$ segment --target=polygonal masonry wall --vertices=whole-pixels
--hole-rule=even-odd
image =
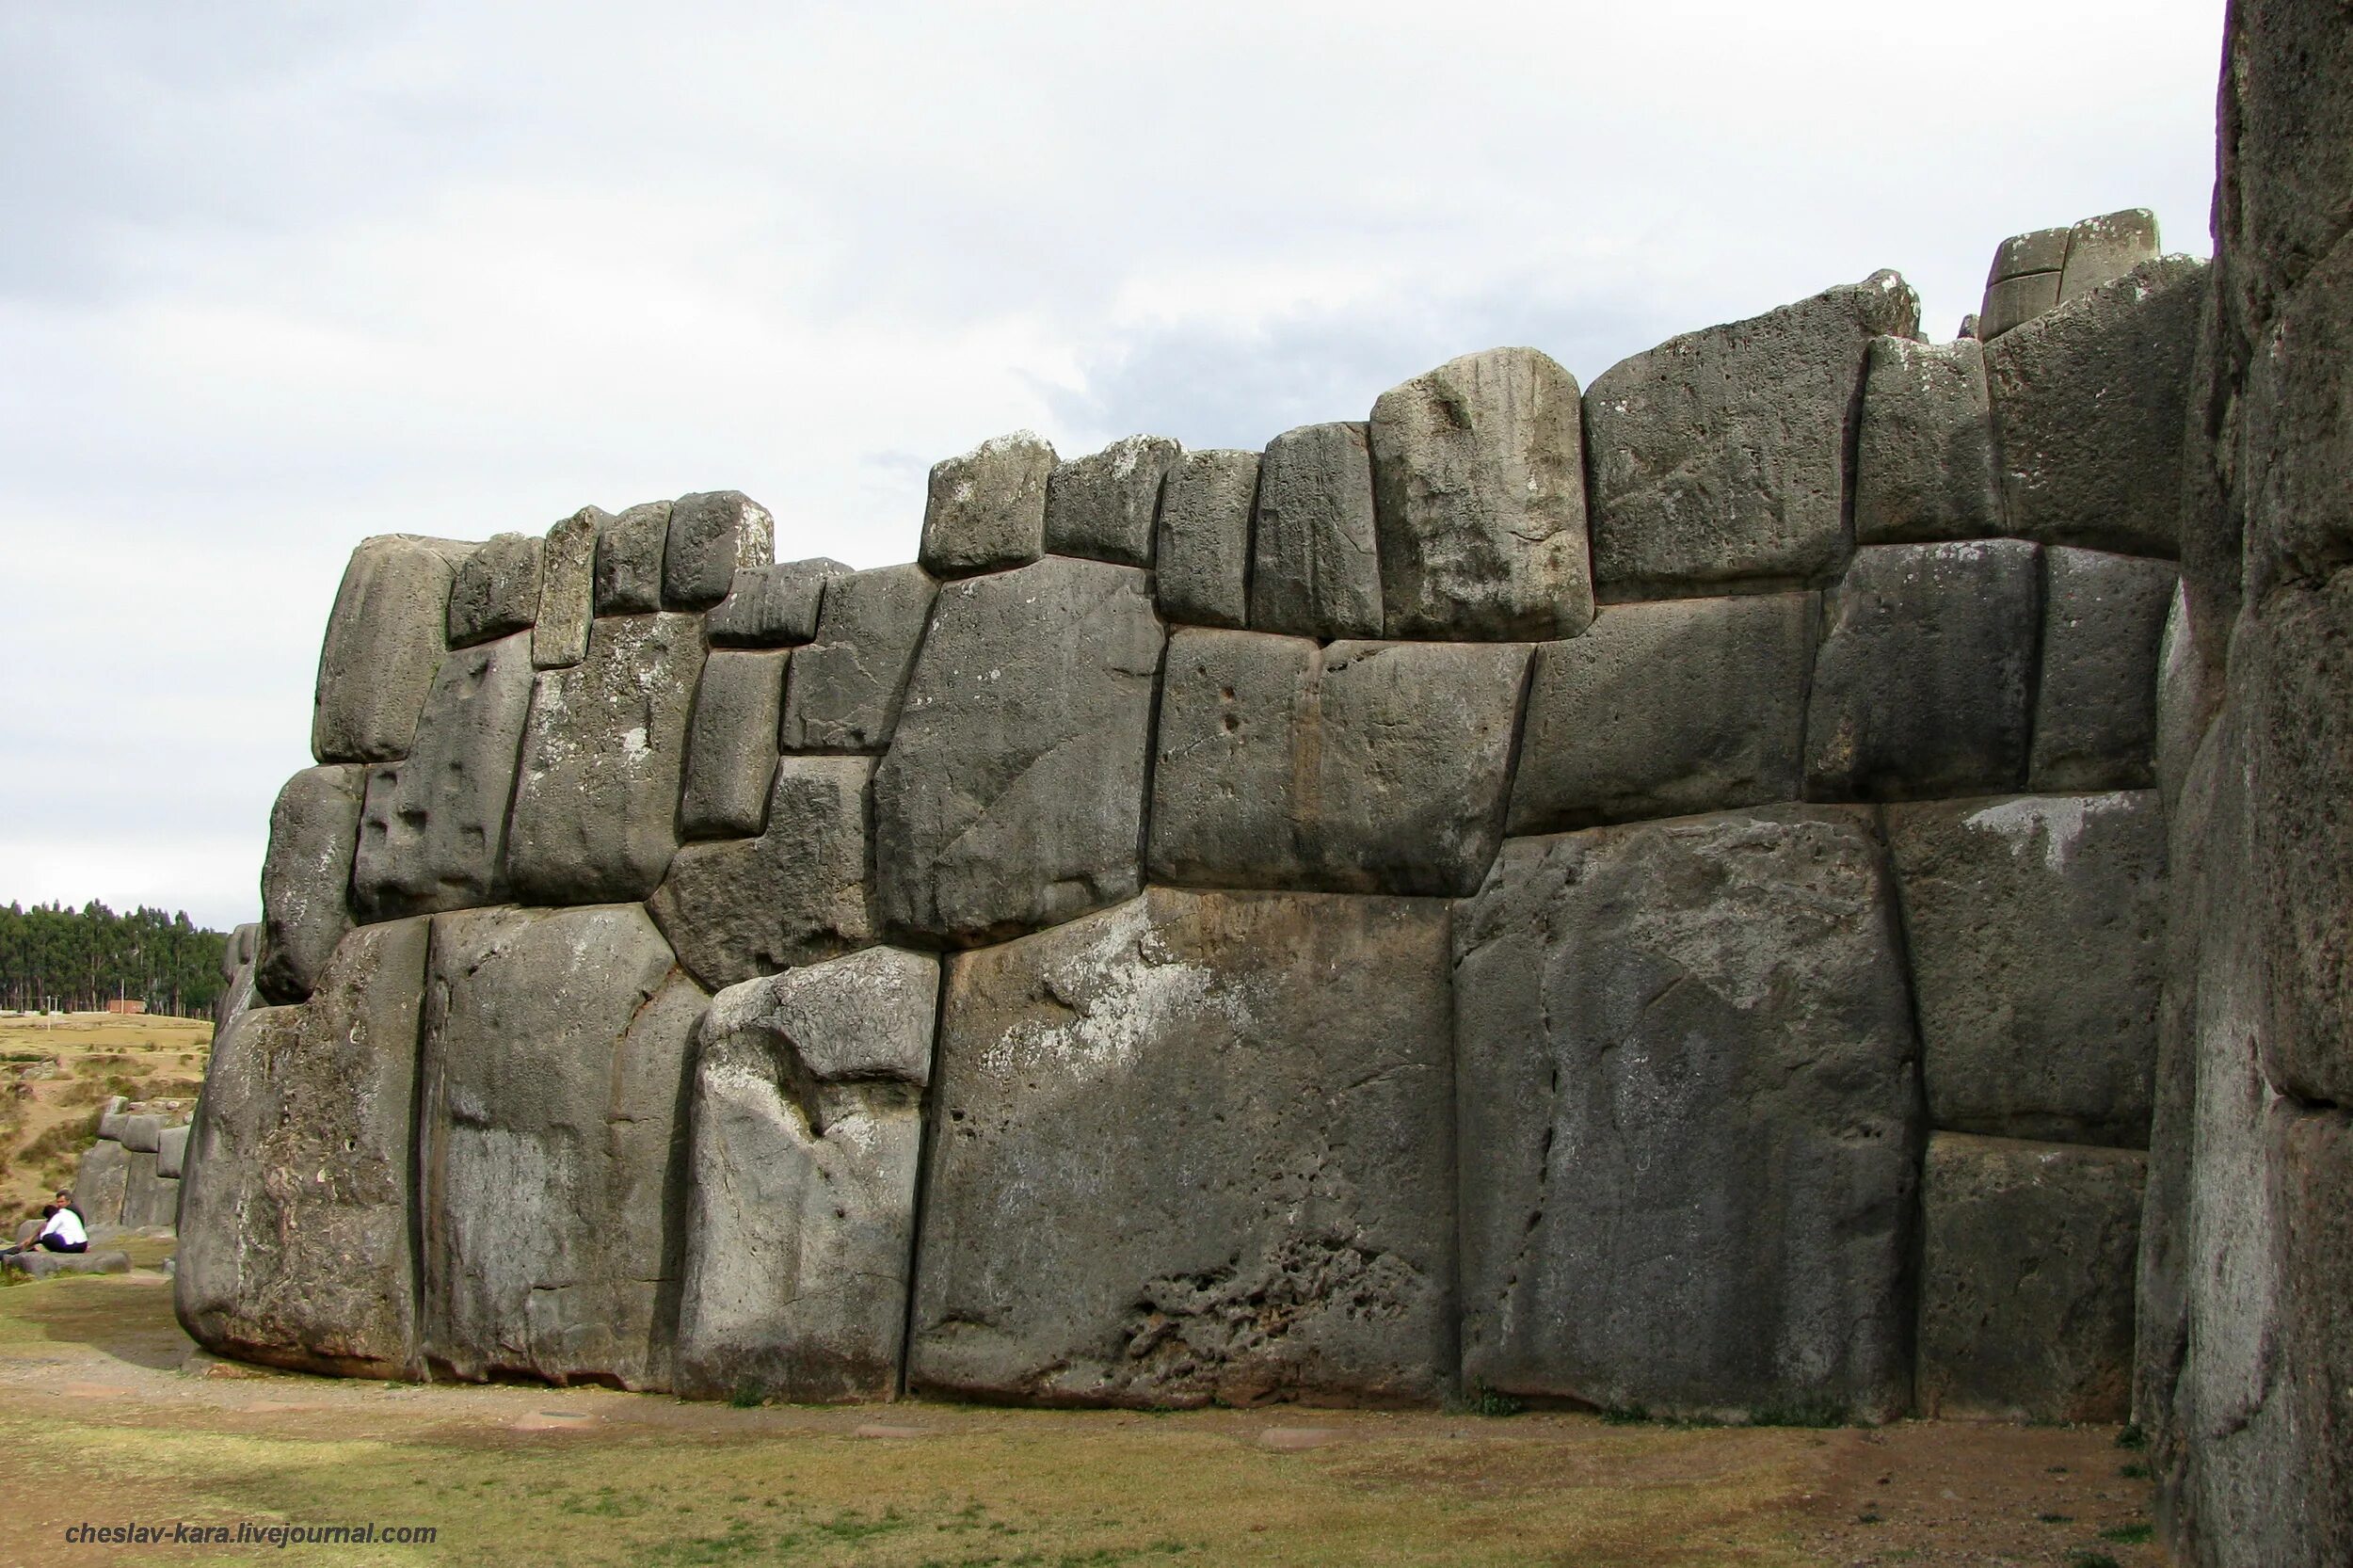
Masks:
[[[362,542],[329,617],[307,769],[273,810],[263,920],[240,957],[188,1159],[178,1296],[189,1332],[220,1352],[328,1371],[563,1381],[829,1400],[921,1392],[1050,1403],[1435,1402],[1463,1390],[1746,1418],[1798,1412],[1878,1420],[1923,1407],[2121,1416],[2130,1378],[2131,1226],[2149,1136],[2166,856],[2156,676],[2175,572],[2163,497],[2178,462],[2200,263],[2144,256],[2113,222],[2058,245],[2005,247],[2004,300],[2056,296],[1988,343],[1924,344],[1911,290],[1893,272],[1662,345],[1580,387],[1532,348],[1471,354],[1252,455],[1136,437],[1070,462],[1025,432],[934,471],[918,564],[856,572],[828,559],[774,561],[776,520],[734,491],[569,517],[539,537]],[[2066,1269],[2008,1243],[2057,1204]]]

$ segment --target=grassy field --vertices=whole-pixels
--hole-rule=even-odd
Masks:
[[[1676,1429],[1569,1415],[1217,1410],[1172,1415],[1001,1410],[914,1402],[858,1409],[734,1408],[593,1389],[389,1385],[259,1372],[197,1357],[169,1314],[168,1280],[143,1273],[0,1288],[0,1565],[164,1560],[240,1563],[1000,1565],[1223,1564],[1574,1564],[1580,1568],[1795,1568],[1795,1564],[2049,1564],[2053,1568],[2153,1568],[2138,1463],[2113,1429],[1900,1425],[1881,1430]],[[430,1545],[81,1545],[66,1539],[76,1523],[227,1526],[371,1524],[431,1528]]]
[[[0,1016],[0,1213],[11,1230],[16,1221],[37,1212],[40,1201],[69,1179],[80,1154],[93,1137],[97,1111],[107,1097],[192,1099],[200,1088],[212,1031],[211,1022],[158,1016],[78,1014],[59,1016]]]

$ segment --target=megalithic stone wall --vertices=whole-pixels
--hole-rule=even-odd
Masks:
[[[335,603],[317,685],[316,755],[273,812],[264,919],[221,1032],[190,1154],[178,1300],[190,1332],[222,1352],[325,1369],[849,1400],[922,1393],[1055,1403],[1435,1402],[1465,1389],[1660,1412],[1882,1419],[1918,1409],[2121,1418],[2130,1380],[2133,1260],[2157,1042],[2172,718],[2155,696],[2175,574],[2170,520],[2201,264],[2174,257],[2093,269],[2082,273],[1996,341],[1929,344],[1894,272],[1673,341],[1605,373],[1591,390],[1529,347],[1471,354],[1251,455],[1138,437],[1070,461],[1027,433],[993,440],[933,472],[918,564],[866,571],[771,554],[793,528],[731,491],[565,518],[542,538],[366,540]]]

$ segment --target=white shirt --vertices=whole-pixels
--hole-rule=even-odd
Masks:
[[[39,1240],[54,1236],[58,1241],[69,1246],[87,1244],[88,1237],[80,1219],[72,1208],[59,1208],[40,1234]]]

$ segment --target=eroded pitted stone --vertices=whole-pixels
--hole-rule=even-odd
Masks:
[[[369,776],[353,871],[353,904],[361,920],[376,920],[492,903],[505,896],[504,858],[508,811],[535,677],[528,636],[518,634],[480,648],[452,651],[444,661],[417,728],[414,750],[406,760],[375,768]]]
[[[1036,561],[1043,552],[1047,485],[1058,458],[1049,442],[1025,429],[990,440],[968,453],[935,465],[930,473],[919,556],[921,566],[936,578],[955,578],[1016,568]]]
[[[911,665],[924,633],[936,589],[935,580],[920,567],[911,564],[860,571],[831,579],[826,585],[814,642],[794,651],[785,701],[781,740],[787,750],[882,751],[891,740]]]
[[[1255,452],[1214,450],[1184,453],[1169,470],[1162,491],[1155,559],[1157,591],[1161,614],[1173,622],[1240,629],[1248,622],[1247,582],[1251,557],[1251,522],[1258,481],[1260,455]]]
[[[600,520],[595,558],[594,612],[598,616],[653,613],[662,609],[664,560],[673,504],[664,501],[638,504]]]
[[[1862,549],[1825,604],[1825,632],[1816,658],[1807,725],[1806,776],[1809,798],[1896,800],[2013,790],[2022,781],[2027,758],[2029,687],[2040,619],[2039,550],[2028,542],[2006,540]]]
[[[1902,897],[1923,1045],[1926,1089],[1931,1121],[1941,1129],[2043,1141],[2147,1146],[2159,969],[2165,924],[2166,833],[2162,807],[2153,791],[2106,794],[2034,796],[1925,803],[1889,808],[1887,831]]]
[[[1986,369],[2009,533],[2042,542],[2169,557],[2177,551],[2188,385],[2206,264],[2177,256],[2148,264],[2001,337],[1986,348]]]
[[[255,984],[269,1001],[282,1003],[302,1000],[352,922],[349,899],[367,769],[356,763],[317,767],[295,775],[281,790],[272,808],[269,843],[262,872],[263,947]]]
[[[1366,425],[1339,423],[1303,426],[1277,437],[1266,447],[1258,471],[1253,541],[1254,562],[1248,586],[1250,625],[1259,631],[1330,638],[1380,636],[1384,619],[1375,507]]]
[[[1605,599],[1685,596],[1743,580],[1804,584],[1837,573],[1848,548],[1846,452],[1861,395],[1867,345],[1876,335],[1917,337],[1918,298],[1895,272],[1880,272],[1861,284],[1842,286],[1749,320],[1687,334],[1616,365],[1594,381],[1584,401],[1595,585]]]
[[[788,650],[736,650],[713,649],[705,661],[697,687],[688,736],[679,818],[680,830],[686,839],[745,838],[760,832],[776,760],[779,716],[787,673]]]
[[[174,1303],[182,1324],[208,1351],[273,1365],[376,1377],[408,1377],[421,1373],[411,1219],[412,1112],[430,922],[413,919],[357,928],[343,940],[307,1003],[249,1011],[237,1017],[213,1047],[181,1195]]]
[[[1501,837],[1512,739],[1530,649],[1518,644],[1333,643],[1241,632],[1181,628],[1171,642],[1159,720],[1149,858],[1155,880],[1193,885],[1463,896],[1476,889]]]
[[[1898,337],[1880,337],[1869,344],[1856,459],[1854,529],[1858,545],[1985,537],[2002,533],[1982,345],[1971,341],[1934,345]]]
[[[2159,653],[2178,573],[2169,562],[2057,547],[2043,552],[2044,584],[2040,677],[2027,784],[2038,792],[2142,788],[2153,782]]]
[[[505,856],[508,882],[520,901],[555,904],[641,899],[660,884],[678,844],[677,815],[689,712],[706,653],[699,625],[691,615],[597,618],[585,660],[577,667],[543,672],[536,681],[523,740]]]
[[[1632,603],[1607,607],[1582,636],[1537,647],[1508,829],[1520,835],[1790,800],[1799,795],[1806,684],[1819,601],[1810,593]]]
[[[2146,1160],[2138,1152],[1940,1133],[1930,1139],[1923,1171],[1918,1399],[1923,1416],[2091,1422],[2121,1422],[2130,1415],[2134,1341],[2134,1284]]]
[[[1162,638],[1145,572],[1101,563],[1052,556],[1031,567],[943,586],[904,702],[893,744],[874,778],[875,888],[886,927],[923,942],[976,943],[1070,919],[1133,894],[1139,887],[1148,737]]]
[[[2347,428],[2343,366],[2353,350],[2353,239],[2330,249],[2285,301],[2265,340],[2256,346],[2246,387],[2244,479],[2246,587],[2258,600],[2281,582],[2308,587],[2321,584],[2353,557],[2353,510],[2345,502],[2344,478],[2353,458],[2353,431]]]
[[[850,568],[828,557],[738,568],[727,598],[711,611],[706,624],[712,645],[726,648],[779,648],[808,643],[816,635],[823,596],[829,583],[850,572]]]
[[[2148,209],[2130,209],[2082,220],[2070,231],[2058,296],[2060,303],[2075,299],[2161,256],[2157,219]]]
[[[693,1149],[686,1215],[686,1269],[680,1310],[676,1384],[680,1394],[734,1397],[748,1392],[797,1401],[888,1398],[895,1394],[904,1331],[922,1128],[921,1091],[930,1079],[939,962],[932,955],[877,948],[729,988],[714,996],[700,1031],[693,1090]]]
[[[1463,1366],[1465,1382],[1509,1393],[1692,1414],[1792,1412],[1880,1420],[1900,1414],[1909,1400],[1907,1262],[1918,1146],[1914,1046],[1886,881],[1866,811],[1782,808],[1508,841],[1486,888],[1456,914],[1455,1032],[1463,1184]]]
[[[320,762],[385,761],[408,756],[422,710],[445,650],[445,623],[456,566],[473,547],[462,543],[401,535],[367,538],[354,551],[339,587],[322,647],[315,691],[312,743],[314,759]]]
[[[772,565],[774,552],[774,520],[767,510],[738,490],[725,490],[683,495],[670,505],[662,566],[662,607],[676,610],[702,610],[718,604],[728,595],[738,570]]]
[[[1451,1386],[1453,1154],[1449,1119],[1447,907],[1438,902],[1311,895],[1193,893],[1156,888],[1131,903],[1004,946],[950,958],[935,1099],[937,1133],[922,1222],[908,1380],[920,1392],[1053,1403],[1176,1405],[1278,1400],[1434,1402]],[[1332,984],[1332,976],[1380,976],[1380,984]]]
[[[1152,566],[1155,531],[1164,477],[1182,454],[1181,444],[1169,438],[1140,435],[1125,438],[1088,456],[1060,463],[1048,473],[1043,544],[1048,552],[1138,567]]]
[[[1378,511],[1379,561],[1387,636],[1470,639],[1573,638],[1593,619],[1579,392],[1576,378],[1547,356],[1530,348],[1500,348],[1456,359],[1382,395],[1372,408],[1369,437]]]
[[[596,556],[599,537],[613,520],[599,508],[590,505],[550,527],[541,551],[539,598],[532,642],[533,664],[538,668],[567,667],[584,658],[596,597]]]
[[[689,973],[713,990],[788,968],[811,963],[874,940],[875,929],[868,875],[867,799],[875,762],[870,757],[784,757],[777,764],[766,805],[766,827],[759,838],[687,845],[679,851],[663,884],[647,904]]]
[[[517,533],[502,533],[475,549],[457,566],[448,603],[447,636],[452,648],[471,646],[533,628],[541,598],[543,540]]]
[[[669,1384],[673,1305],[684,1252],[679,1224],[687,1148],[681,1120],[689,1047],[707,998],[673,964],[670,950],[640,907],[606,905],[549,911],[499,908],[435,918],[418,1113],[424,1355],[436,1369],[468,1381],[512,1375],[659,1389]]]

